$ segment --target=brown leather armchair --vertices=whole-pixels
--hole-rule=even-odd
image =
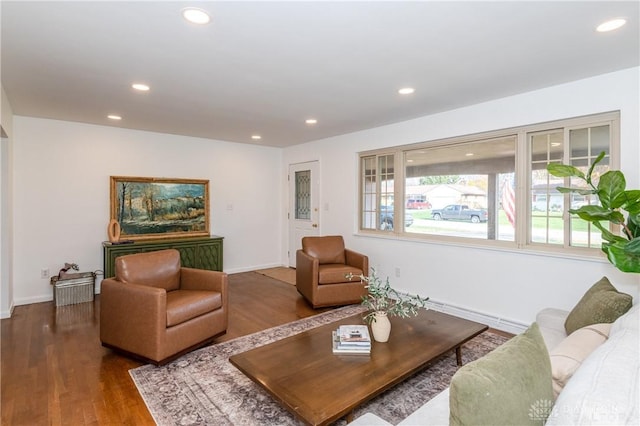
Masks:
[[[120,256],[115,260],[115,277],[102,280],[100,298],[100,337],[103,346],[118,350],[132,356],[161,365],[213,340],[217,336],[226,332],[228,324],[228,280],[227,273],[181,267],[180,254],[176,249],[158,251]]]
[[[368,260],[367,256],[345,248],[343,236],[324,236],[320,237],[302,237],[302,248],[296,252],[296,285],[298,292],[308,300],[314,308],[359,303],[366,293],[365,284],[358,278],[348,279],[344,276],[350,273],[356,276],[363,275],[368,277]]]

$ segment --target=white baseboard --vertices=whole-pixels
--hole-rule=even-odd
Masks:
[[[15,306],[46,302],[53,301],[53,293],[49,295],[43,295],[15,299]],[[264,269],[279,267],[289,267],[278,263],[271,264],[267,264],[242,268],[229,269],[224,271],[230,274],[245,272],[249,272]],[[96,278],[95,289],[95,294],[100,294],[100,286],[103,278]],[[9,318],[14,309],[12,304],[11,313],[4,311],[0,312],[0,318]]]
[[[289,267],[282,264],[276,263],[272,263],[274,264],[255,265],[255,266],[239,268],[226,269],[224,272],[228,274],[232,274],[244,272],[249,272],[258,270],[274,268],[279,267],[284,267],[288,268]]]
[[[530,325],[484,313],[479,312],[430,299],[427,303],[427,306],[431,309],[484,324],[488,325],[491,328],[515,334],[519,334],[525,331]]]
[[[13,304],[12,303],[8,310],[6,310],[0,311],[0,319],[6,319],[11,318],[15,305]]]
[[[484,313],[434,300],[430,298],[427,304],[428,308],[437,311],[449,314],[488,325],[491,328],[515,334],[519,334],[525,331],[530,325]],[[10,318],[13,311],[14,306],[35,303],[53,301],[53,295],[43,296],[17,299],[11,307],[10,312],[0,311],[0,318]],[[253,271],[261,269],[266,269],[276,267],[285,267],[281,264],[269,264],[267,265],[255,266],[248,268],[241,268],[224,271],[230,274],[236,273]],[[97,288],[96,294],[99,294],[99,289]]]
[[[53,294],[50,294],[50,295],[43,296],[45,295],[29,297],[21,298],[17,298],[14,302],[16,306],[38,303],[53,301]]]

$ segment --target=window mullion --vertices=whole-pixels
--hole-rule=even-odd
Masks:
[[[569,193],[565,193],[563,196],[563,204],[565,207],[562,214],[564,239],[563,244],[563,248],[571,248],[571,216],[568,212],[568,208],[565,206],[570,206],[571,198]],[[571,164],[571,151],[570,134],[571,128],[565,126],[563,136],[564,141],[563,164]],[[563,185],[566,187],[571,187],[571,177],[565,177]]]
[[[404,189],[404,157],[402,151],[396,151],[394,154],[394,233],[400,233],[404,232]]]
[[[530,149],[528,145],[527,133],[524,130],[517,133],[515,170],[516,184],[515,193],[516,213],[515,243],[518,248],[522,248],[526,246],[528,242],[528,230],[530,221],[529,208],[529,193],[528,189],[530,186],[530,163],[528,160],[530,157]]]

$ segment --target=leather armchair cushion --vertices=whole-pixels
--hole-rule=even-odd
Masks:
[[[167,292],[167,305],[166,309],[167,323],[167,327],[175,326],[182,323],[222,307],[222,297],[221,293],[212,291],[190,290],[176,290]]]
[[[325,264],[319,266],[319,274],[318,283],[319,285],[328,284],[333,284],[350,282],[345,276],[350,273],[357,276],[363,273],[360,269],[343,264]],[[354,277],[351,282],[359,282],[359,278]]]
[[[141,253],[118,257],[115,261],[116,267],[116,280],[120,281],[126,284],[135,284],[153,287],[162,288],[168,291],[177,290],[180,286],[180,255],[177,250],[170,249],[152,252]]]
[[[315,237],[306,237],[302,239],[302,248],[304,252],[310,256],[318,259],[320,265],[327,264],[342,263],[342,264],[346,263],[345,254],[345,246],[342,236],[326,236],[321,238]]]

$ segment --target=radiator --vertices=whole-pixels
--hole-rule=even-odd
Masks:
[[[54,287],[54,306],[62,306],[94,301],[95,282],[96,274],[93,272],[82,272],[84,273],[65,274],[62,278],[54,277],[51,278],[51,283]]]

